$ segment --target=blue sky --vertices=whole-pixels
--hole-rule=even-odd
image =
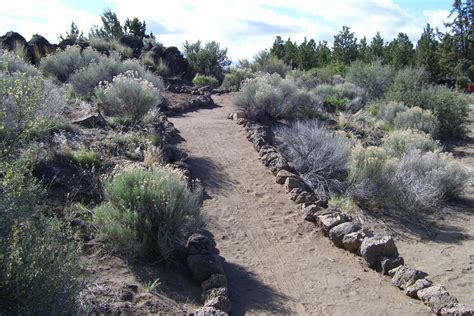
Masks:
[[[148,31],[153,31],[159,41],[168,46],[181,46],[185,40],[194,41],[200,39],[205,41],[216,40],[229,49],[228,55],[235,61],[241,58],[251,58],[260,50],[271,45],[276,35],[280,35],[285,39],[289,37],[299,42],[305,37],[332,42],[333,36],[345,25],[349,25],[358,38],[365,36],[369,39],[379,30],[386,41],[390,40],[400,32],[406,32],[413,41],[417,40],[427,22],[443,30],[443,21],[446,21],[452,4],[452,0],[371,0],[367,1],[351,0],[292,0],[195,0],[150,1],[140,0],[129,1],[111,0],[61,0],[23,1],[3,2],[0,14],[0,35],[13,29],[28,38],[35,33],[42,34],[53,42],[57,42],[58,35],[68,29],[73,19],[86,35],[92,26],[101,22],[99,16],[107,7],[116,12],[122,21],[126,18],[136,16],[147,21]]]

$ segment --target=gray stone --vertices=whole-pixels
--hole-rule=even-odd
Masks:
[[[209,307],[213,307],[217,309],[221,310],[227,313],[231,312],[231,303],[228,297],[227,288],[223,287],[219,288],[214,288],[210,290],[203,293],[204,302],[204,306]]]
[[[409,286],[413,285],[416,281],[420,279],[424,279],[428,274],[426,273],[403,265],[398,268],[392,278],[392,284],[397,287],[403,290],[407,289]]]
[[[281,184],[283,185],[285,182],[287,178],[292,178],[299,179],[299,177],[297,175],[286,170],[280,170],[277,174],[275,179],[276,183]]]
[[[329,237],[336,247],[343,248],[343,240],[344,236],[350,233],[355,232],[361,230],[361,226],[357,223],[350,222],[346,222],[338,225],[330,229],[329,233]]]
[[[198,233],[194,233],[188,238],[186,246],[189,255],[208,254],[218,254],[218,250],[215,247],[216,245],[213,239]]]
[[[360,245],[361,245],[363,240],[367,237],[372,237],[373,233],[366,229],[365,229],[354,232],[348,234],[343,237],[342,242],[343,246],[345,249],[355,253],[359,253]]]
[[[210,278],[214,274],[224,274],[224,272],[221,260],[219,256],[214,254],[210,255],[191,255],[187,257],[187,265],[192,275],[197,281],[201,283],[206,280]]]
[[[360,252],[362,256],[365,260],[369,268],[375,269],[377,264],[377,260],[381,257],[398,257],[398,251],[395,245],[393,238],[391,236],[375,235],[377,236],[366,238],[364,239],[360,247]]]
[[[417,293],[418,297],[428,306],[429,306],[433,313],[438,314],[442,308],[447,307],[449,308],[458,302],[456,298],[450,295],[444,287],[439,285],[435,285],[424,289],[419,290]]]
[[[418,280],[413,284],[409,286],[405,289],[405,294],[410,297],[417,299],[419,299],[418,294],[417,296],[418,291],[431,286],[433,282],[427,279],[423,278]]]
[[[460,304],[453,304],[448,307],[447,307],[442,308],[438,315],[447,316],[474,316],[474,307],[468,307],[464,305]]]
[[[304,182],[302,180],[293,178],[287,178],[285,181],[284,186],[287,192],[291,192],[293,189],[298,188],[302,190],[305,190],[306,186]]]
[[[295,203],[297,204],[308,203],[314,203],[318,201],[318,200],[315,194],[310,192],[304,191],[305,192],[301,192],[295,199]]]
[[[232,119],[236,121],[240,119],[242,119],[246,118],[246,116],[244,112],[234,112],[232,115]]]
[[[342,223],[347,222],[350,220],[348,216],[344,214],[335,212],[337,213],[332,213],[324,215],[321,215],[317,216],[317,221],[318,225],[322,228],[323,234],[327,237],[330,230],[330,229]]]
[[[316,205],[312,204],[304,208],[304,219],[307,221],[311,222],[316,223],[316,216],[317,212],[322,210],[322,208]]]
[[[202,290],[205,291],[209,290],[213,288],[227,287],[227,280],[225,275],[221,274],[212,274],[210,278],[202,282],[201,285]]]
[[[403,257],[382,257],[378,259],[377,264],[377,271],[383,273],[381,274],[386,275],[390,272],[389,271],[394,269],[402,265],[404,265],[404,261]]]

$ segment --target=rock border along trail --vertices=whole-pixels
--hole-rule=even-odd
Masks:
[[[345,314],[364,315],[429,315],[429,309],[420,302],[411,300],[377,273],[366,268],[359,257],[335,247],[315,229],[314,225],[301,219],[300,208],[289,200],[282,187],[275,182],[275,178],[259,160],[258,154],[247,140],[242,129],[227,120],[227,114],[233,110],[231,95],[213,96],[216,106],[211,109],[203,109],[170,119],[180,132],[182,139],[179,146],[191,155],[188,161],[194,176],[202,180],[207,196],[203,208],[208,228],[214,235],[222,256],[226,258],[225,269],[228,277],[230,297],[233,305],[232,315],[259,314],[340,315]]]

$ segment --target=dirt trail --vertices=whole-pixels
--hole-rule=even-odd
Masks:
[[[209,198],[205,200],[203,209],[209,229],[214,235],[222,255],[227,261],[225,266],[229,279],[230,296],[233,303],[233,315],[254,314],[375,315],[429,315],[429,311],[422,303],[408,298],[380,275],[363,267],[359,258],[345,251],[336,248],[316,230],[313,225],[302,220],[300,209],[291,202],[265,166],[261,164],[257,153],[246,139],[242,129],[234,123],[227,120],[227,114],[233,110],[230,95],[213,97],[217,105],[214,109],[204,109],[170,119],[180,131],[183,139],[180,146],[190,153],[189,161],[194,175],[202,180]]]

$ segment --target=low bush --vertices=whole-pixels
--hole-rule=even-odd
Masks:
[[[339,192],[344,188],[344,180],[347,175],[350,161],[350,145],[347,140],[343,137],[330,133],[313,121],[298,121],[293,123],[290,127],[281,128],[276,131],[277,137],[281,144],[280,147],[281,152],[288,158],[292,165],[314,192],[321,197],[328,197],[330,193]]]
[[[409,151],[400,158],[392,157],[384,148],[370,147],[366,148],[358,147],[352,153],[353,160],[350,171],[350,178],[351,184],[350,193],[358,202],[370,203],[393,210],[400,209],[407,211],[417,211],[440,207],[448,199],[458,196],[465,186],[469,176],[459,163],[446,154],[437,152],[422,152],[416,149]]]
[[[0,294],[2,298],[0,305],[0,313],[16,315],[42,315],[75,314],[78,305],[76,300],[82,284],[81,277],[81,270],[79,264],[79,246],[70,240],[73,235],[70,226],[54,218],[50,219],[44,218],[15,228],[15,233],[10,236],[8,246],[0,255]]]
[[[104,103],[104,110],[107,115],[116,116],[122,116],[129,118],[135,122],[139,122],[150,109],[159,105],[162,101],[161,92],[146,80],[139,78],[137,74],[129,71],[119,75],[113,78],[112,82],[104,84],[96,90],[96,95],[99,100]]]
[[[27,74],[29,76],[36,76],[40,74],[37,68],[29,63],[25,62],[25,60],[18,56],[10,52],[0,49],[0,70],[2,71],[11,73],[18,72]]]
[[[398,71],[395,77],[393,86],[387,96],[387,99],[399,102],[403,102],[408,107],[418,106],[425,109],[425,96],[422,92],[429,81],[429,73],[423,68],[416,68],[408,67]]]
[[[383,98],[386,92],[390,90],[393,84],[395,75],[395,71],[391,65],[383,65],[380,60],[370,63],[365,63],[361,61],[356,61],[350,65],[350,66],[347,70],[346,78],[358,86],[364,88],[372,99]]]
[[[78,95],[86,97],[91,95],[100,82],[109,82],[116,76],[127,71],[133,71],[137,77],[144,79],[152,83],[154,87],[160,90],[165,89],[161,78],[148,71],[136,60],[129,60],[122,62],[116,54],[112,54],[109,57],[103,56],[96,62],[91,63],[86,67],[78,71],[71,76],[70,81],[75,91]]]
[[[344,83],[331,85],[332,84],[322,84],[311,90],[312,93],[319,96],[326,101],[331,101],[340,105],[342,105],[340,100],[347,101],[344,105],[339,108],[352,111],[358,111],[366,104],[367,100],[367,95],[364,89],[360,88],[349,82]]]
[[[234,69],[227,73],[225,75],[223,82],[221,86],[224,90],[225,89],[232,91],[239,91],[243,82],[247,79],[255,78],[254,77],[254,75],[250,68],[245,68],[243,69]]]
[[[392,101],[390,102],[381,102],[378,110],[377,117],[387,123],[392,124],[393,124],[396,116],[400,113],[407,111],[409,109],[403,103],[399,102]]]
[[[215,78],[211,76],[200,75],[196,75],[192,81],[194,85],[201,86],[212,86],[213,88],[217,88],[219,85],[219,81]]]
[[[173,171],[154,169],[148,170],[134,169],[117,175],[111,180],[104,184],[105,195],[108,202],[96,208],[95,213],[95,220],[99,227],[101,235],[119,250],[132,250],[138,245],[143,252],[149,256],[167,258],[172,252],[174,248],[188,227],[198,218],[202,195],[200,187],[189,188],[185,180],[178,174]]]
[[[438,121],[436,117],[432,114],[430,110],[424,110],[418,107],[414,107],[402,112],[398,113],[395,118],[393,122],[394,126],[398,129],[416,129],[423,132],[427,133],[431,135],[435,135],[437,131],[438,127]]]
[[[40,64],[40,69],[44,75],[53,77],[61,82],[65,82],[77,70],[83,68],[95,61],[97,62],[102,57],[101,53],[89,47],[83,50],[78,46],[69,46],[64,50],[43,58]]]
[[[307,89],[313,89],[318,85],[317,78],[314,74],[309,71],[296,70],[292,70],[287,73],[286,78],[290,79],[294,81],[298,88]]]
[[[274,118],[276,119],[289,118],[295,115],[296,106],[293,100],[297,92],[297,87],[292,81],[281,78],[279,74],[266,74],[262,73],[253,79],[247,79],[243,84],[241,90],[236,96],[234,100],[236,105],[246,111],[249,117],[256,119]]]
[[[66,151],[65,156],[73,163],[82,167],[87,168],[99,168],[102,164],[102,159],[98,151],[93,150],[89,150],[85,148],[81,148],[80,150],[74,151]]]
[[[441,152],[441,148],[440,143],[436,141],[429,135],[423,132],[416,130],[409,129],[407,130],[395,130],[390,132],[383,140],[383,147],[390,156],[400,158],[404,155],[411,151],[415,149],[419,150],[422,152]]]

